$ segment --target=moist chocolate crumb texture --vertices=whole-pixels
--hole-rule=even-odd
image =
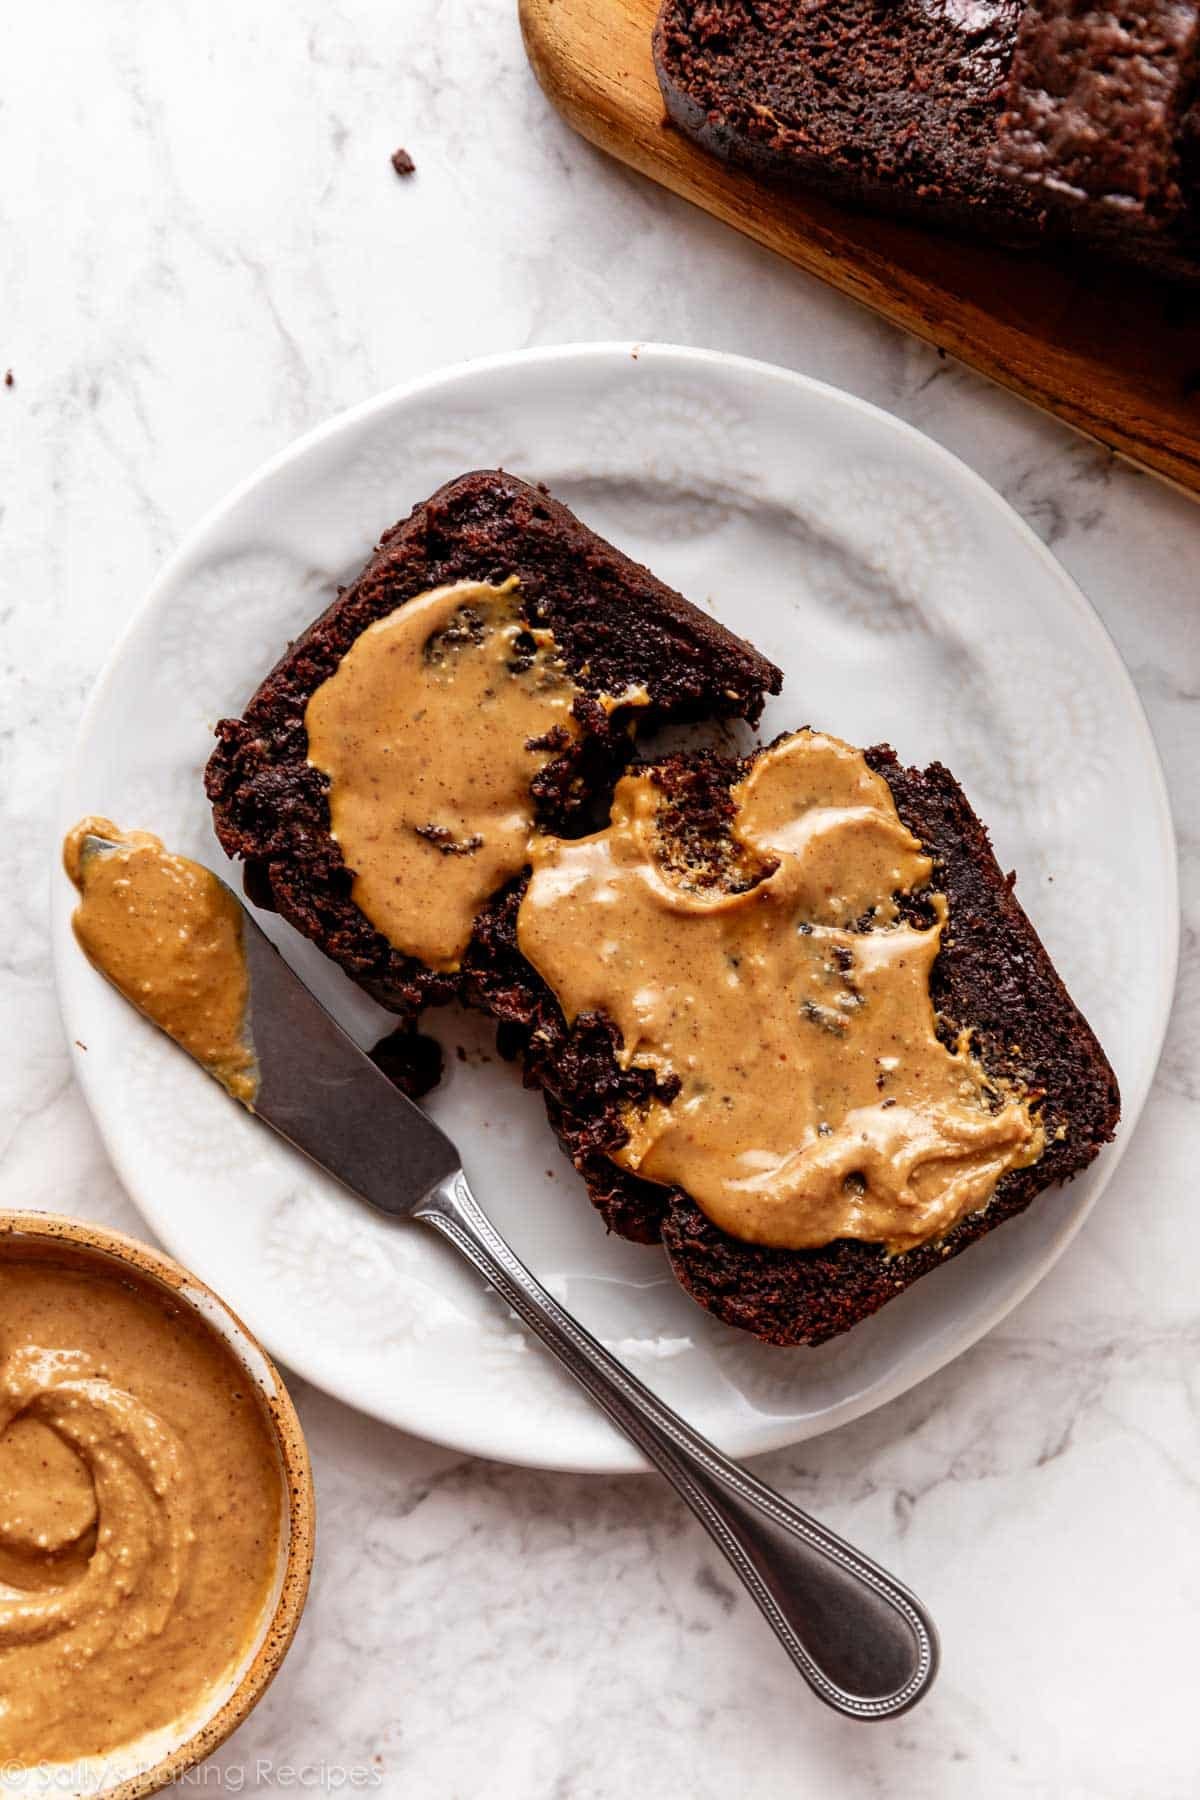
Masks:
[[[659,82],[671,121],[713,154],[774,179],[813,186],[843,201],[1026,244],[1050,237],[1135,262],[1173,279],[1200,281],[1200,4],[1195,0],[1153,0],[1135,11],[1062,0],[970,0],[970,4],[935,6],[909,0],[663,0],[653,40]]]
[[[386,534],[361,574],[286,652],[237,719],[222,720],[205,778],[218,836],[227,853],[244,860],[247,897],[282,914],[409,1027],[423,1008],[461,994],[473,913],[524,869],[527,831],[582,832],[602,820],[616,778],[633,753],[633,730],[670,720],[759,717],[765,694],[779,691],[781,673],[761,655],[582,525],[547,493],[502,472],[482,470],[449,483]],[[390,717],[387,700],[403,664],[411,703]],[[433,916],[448,929],[451,912],[457,925],[442,942],[420,935]],[[421,1055],[406,1080],[427,1085],[431,1059]],[[388,870],[392,854],[401,858],[405,881]],[[398,1070],[404,1054],[394,1043],[388,1057]]]

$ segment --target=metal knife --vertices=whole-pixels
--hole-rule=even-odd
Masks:
[[[920,1601],[883,1569],[722,1454],[636,1378],[545,1290],[493,1227],[468,1187],[456,1147],[440,1128],[398,1090],[325,1011],[243,908],[244,946],[249,978],[249,1028],[260,1075],[251,1111],[363,1200],[391,1220],[416,1220],[432,1228],[456,1248],[677,1490],[752,1596],[802,1676],[823,1702],[853,1720],[897,1717],[922,1698],[935,1678],[939,1655],[936,1632]]]

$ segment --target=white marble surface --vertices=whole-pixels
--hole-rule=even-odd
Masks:
[[[893,409],[957,452],[1009,497],[1092,596],[1135,674],[1166,761],[1180,831],[1186,938],[1180,999],[1156,1089],[1119,1175],[1064,1261],[1009,1321],[963,1359],[881,1414],[762,1465],[768,1477],[889,1564],[930,1602],[944,1631],[945,1671],[930,1701],[903,1722],[870,1728],[843,1724],[812,1703],[680,1509],[654,1482],[540,1475],[476,1463],[375,1426],[315,1392],[298,1392],[315,1459],[323,1525],[312,1602],[293,1657],[256,1716],[204,1772],[208,1789],[333,1788],[354,1768],[386,1796],[675,1800],[679,1796],[1189,1798],[1200,1782],[1193,1633],[1200,1594],[1199,1317],[1192,1210],[1200,1124],[1200,800],[1196,787],[1200,653],[1195,591],[1200,511],[596,155],[551,115],[525,66],[512,9],[504,0],[68,1],[7,12],[0,159],[5,275],[0,354],[16,385],[0,389],[4,814],[0,1204],[56,1207],[140,1229],[71,1081],[52,987],[46,937],[47,813],[61,760],[93,676],[165,555],[222,491],[305,427],[407,375],[487,350],[594,337],[658,338],[741,350],[811,372]],[[387,160],[402,142],[419,172],[400,183]]]

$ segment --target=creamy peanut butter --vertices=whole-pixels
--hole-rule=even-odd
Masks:
[[[73,917],[75,934],[86,955],[130,1001],[200,1061],[239,1100],[252,1105],[257,1087],[256,1063],[247,1030],[248,979],[242,941],[242,908],[213,872],[188,859],[167,852],[158,837],[142,831],[123,832],[106,819],[87,818],[74,827],[64,843],[64,867],[82,896]]]
[[[69,1762],[110,1754],[188,1716],[245,1659],[273,1594],[284,1496],[277,1450],[257,1393],[236,1362],[189,1311],[132,1275],[118,1279],[95,1259],[65,1250],[52,1260],[0,1246],[0,1765]]]
[[[619,1060],[680,1083],[676,1097],[628,1114],[629,1141],[613,1159],[651,1181],[684,1188],[719,1227],[749,1242],[798,1250],[856,1237],[900,1252],[945,1235],[964,1216],[986,1204],[1003,1172],[1037,1159],[1044,1135],[1023,1099],[997,1094],[965,1042],[950,1050],[938,1039],[929,982],[948,914],[943,896],[931,897],[936,921],[926,928],[902,920],[894,896],[926,888],[933,866],[898,816],[890,790],[859,752],[838,740],[805,730],[765,752],[736,789],[730,882],[680,868],[657,834],[660,792],[649,775],[631,774],[618,784],[608,828],[585,840],[533,839],[528,853],[534,870],[517,919],[520,949],[554,991],[569,1021],[592,1009],[608,1015],[623,1034]]]
[[[394,947],[442,971],[457,969],[470,938],[475,916],[486,899],[524,866],[533,817],[530,780],[578,735],[572,712],[576,692],[548,632],[526,628],[519,615],[516,577],[497,585],[464,581],[417,596],[366,629],[307,703],[308,761],[329,778],[331,829],[353,874],[352,900]]]

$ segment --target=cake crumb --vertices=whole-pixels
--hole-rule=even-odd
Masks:
[[[15,378],[11,367],[6,370],[4,377],[4,383],[5,387],[10,389],[15,386]]]
[[[405,148],[399,147],[393,153],[391,159],[391,165],[397,176],[404,178],[414,174],[416,167],[415,162]]]

